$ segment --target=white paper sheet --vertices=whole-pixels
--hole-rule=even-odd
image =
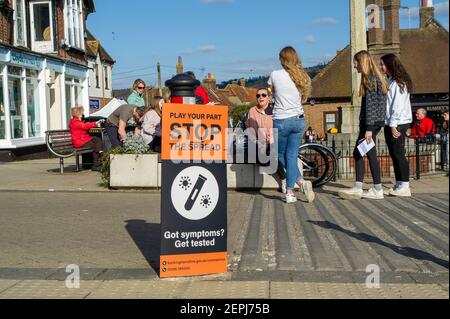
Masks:
[[[372,140],[373,141],[369,144],[368,144],[366,139],[365,139],[361,141],[358,147],[358,149],[362,157],[365,157],[369,151],[370,151],[376,146],[374,141]]]

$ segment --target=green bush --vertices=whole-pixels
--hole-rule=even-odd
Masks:
[[[230,111],[230,116],[233,120],[233,122],[236,125],[243,115],[247,113],[253,106],[254,105],[239,105],[235,107]]]

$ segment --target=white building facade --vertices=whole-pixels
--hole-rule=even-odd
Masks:
[[[0,152],[36,146],[45,145],[45,133],[49,130],[67,129],[71,118],[71,109],[76,106],[85,106],[86,117],[89,115],[89,68],[87,62],[85,35],[85,20],[89,14],[96,11],[92,0],[7,0],[0,8]]]
[[[11,48],[5,48],[0,45],[0,149],[9,149],[39,145],[45,143],[45,134],[46,130],[67,129],[70,121],[70,111],[72,107],[79,105],[89,105],[88,68],[84,65],[55,58],[21,51]],[[85,110],[87,116],[90,110]]]

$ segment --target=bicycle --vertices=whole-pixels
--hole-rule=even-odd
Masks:
[[[311,181],[314,187],[317,188],[325,185],[335,179],[337,171],[338,163],[336,154],[330,149],[320,144],[312,143],[314,144],[304,144],[300,147],[298,155],[298,163],[303,175],[305,179]]]
[[[303,144],[300,148],[298,154],[298,165],[305,179],[312,182],[314,188],[318,188],[327,184],[335,179],[337,173],[338,163],[338,159],[335,153],[329,148],[317,143]],[[234,141],[233,145],[234,149],[234,154],[241,152],[247,153],[248,147],[248,137],[241,133]],[[234,129],[240,129],[242,133],[246,130],[245,122],[246,115],[244,115],[238,122]]]

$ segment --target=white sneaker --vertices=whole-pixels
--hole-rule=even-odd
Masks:
[[[401,197],[412,197],[412,193],[410,188],[400,188],[396,189],[392,189],[389,193],[390,196]]]
[[[315,194],[313,189],[312,182],[308,181],[303,181],[301,186],[301,190],[306,197],[308,203],[313,203],[315,199]]]
[[[374,188],[371,188],[368,192],[364,193],[362,197],[365,199],[381,200],[384,199],[384,194],[383,190],[378,191]]]
[[[296,196],[294,195],[288,194],[287,193],[283,199],[284,202],[288,204],[293,204],[297,202],[298,202],[298,200]]]
[[[355,188],[351,188],[353,189],[343,190],[338,193],[339,197],[345,200],[357,200],[361,199],[364,193],[362,189]]]

